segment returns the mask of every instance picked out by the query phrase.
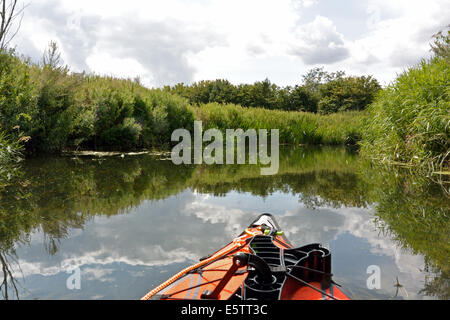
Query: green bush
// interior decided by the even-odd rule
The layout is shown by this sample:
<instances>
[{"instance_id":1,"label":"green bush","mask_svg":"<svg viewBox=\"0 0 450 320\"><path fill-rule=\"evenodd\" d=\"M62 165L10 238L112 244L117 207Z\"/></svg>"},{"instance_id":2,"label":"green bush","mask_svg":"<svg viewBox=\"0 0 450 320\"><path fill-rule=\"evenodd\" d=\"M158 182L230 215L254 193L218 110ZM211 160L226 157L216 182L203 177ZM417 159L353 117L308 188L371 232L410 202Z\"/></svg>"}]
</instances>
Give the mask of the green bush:
<instances>
[{"instance_id":1,"label":"green bush","mask_svg":"<svg viewBox=\"0 0 450 320\"><path fill-rule=\"evenodd\" d=\"M158 90L148 90L136 96L134 104L135 106L134 115L143 128L143 144L147 147L151 145L161 145L169 143L171 139L172 132L177 129L184 128L193 131L193 124L195 120L193 111L186 99L169 93Z\"/></svg>"},{"instance_id":2,"label":"green bush","mask_svg":"<svg viewBox=\"0 0 450 320\"><path fill-rule=\"evenodd\" d=\"M18 57L14 51L4 52L0 53L0 125L7 134L16 137L19 131L24 136L31 137L27 140L26 147L28 152L57 152L62 150L66 145L72 130L74 117L76 113L74 109L74 97L78 87L79 81L76 77L70 75L67 68L44 65L44 66L35 65Z\"/></svg>"},{"instance_id":3,"label":"green bush","mask_svg":"<svg viewBox=\"0 0 450 320\"><path fill-rule=\"evenodd\" d=\"M69 74L69 70L64 67L55 67L46 65L42 67L34 66L32 69L32 80L36 93L36 103L31 114L31 127L28 134L33 138L28 148L40 152L58 152L63 150L66 146L73 129L77 113L75 99L76 92L79 88L81 79L75 76Z\"/></svg>"},{"instance_id":4,"label":"green bush","mask_svg":"<svg viewBox=\"0 0 450 320\"><path fill-rule=\"evenodd\" d=\"M429 61L424 60L418 65L409 69L397 78L394 83L383 91L369 109L368 121L363 136L362 151L366 156L377 160L394 163L398 162L415 166L427 167L433 170L444 170L449 168L450 132L450 102L449 98L450 90L450 71L449 64L442 58L435 58Z\"/></svg>"},{"instance_id":5,"label":"green bush","mask_svg":"<svg viewBox=\"0 0 450 320\"><path fill-rule=\"evenodd\" d=\"M30 120L35 108L36 99L35 98L35 90L30 80L30 66L27 61L22 61L13 50L9 51L0 51L0 128L10 135L15 135L17 126L24 130L29 130L31 126Z\"/></svg>"},{"instance_id":6,"label":"green bush","mask_svg":"<svg viewBox=\"0 0 450 320\"><path fill-rule=\"evenodd\" d=\"M128 121L125 125L125 121L131 117L133 113L133 97L127 92L120 91L116 89L106 87L95 91L93 99L93 106L96 115L95 124L95 134L94 139L97 146L125 146L133 147L133 142L138 141L139 136L136 137L131 135L132 130L128 127L132 124Z\"/></svg>"},{"instance_id":7,"label":"green bush","mask_svg":"<svg viewBox=\"0 0 450 320\"><path fill-rule=\"evenodd\" d=\"M95 76L84 76L81 90L77 93L75 106L79 111L74 121L70 144L74 146L102 148L118 148L124 150L144 147L161 146L170 142L171 134L175 129L182 128L192 129L194 118L192 109L186 99L160 90L150 90L133 81L129 80Z\"/></svg>"}]
</instances>

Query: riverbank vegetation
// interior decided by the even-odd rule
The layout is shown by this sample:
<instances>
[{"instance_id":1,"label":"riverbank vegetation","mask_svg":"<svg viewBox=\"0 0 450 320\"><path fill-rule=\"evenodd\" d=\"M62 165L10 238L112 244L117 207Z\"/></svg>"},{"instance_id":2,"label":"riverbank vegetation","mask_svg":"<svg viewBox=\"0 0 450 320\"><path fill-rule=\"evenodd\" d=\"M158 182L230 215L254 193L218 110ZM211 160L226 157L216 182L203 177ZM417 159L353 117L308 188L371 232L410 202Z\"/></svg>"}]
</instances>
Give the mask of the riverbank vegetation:
<instances>
[{"instance_id":1,"label":"riverbank vegetation","mask_svg":"<svg viewBox=\"0 0 450 320\"><path fill-rule=\"evenodd\" d=\"M388 87L381 92L374 103L369 107L368 114L362 141L362 153L374 160L383 162L423 168L432 172L446 173L450 167L450 66L448 58L450 36L450 30L445 38L442 33L437 36L434 47L435 55L431 60L423 60L417 65L410 68L402 74Z\"/></svg>"},{"instance_id":2,"label":"riverbank vegetation","mask_svg":"<svg viewBox=\"0 0 450 320\"><path fill-rule=\"evenodd\" d=\"M449 122L449 34L439 33L432 46L435 56L405 71L391 85L384 89L371 76L351 77L342 72L329 73L322 68L313 69L304 76L302 82L298 86L281 88L267 80L250 84L234 85L225 80L204 81L188 85L181 84L161 89L149 89L140 84L139 80L120 79L89 74L72 72L62 64L56 43L51 42L41 61L35 64L12 50L0 50L0 127L10 142L19 140L26 154L57 153L66 150L88 149L125 151L129 150L168 147L171 143L171 133L178 128L192 129L194 120L204 120L204 128L280 129L280 143L289 144L362 145L362 154L377 161L423 167L435 172L446 173L449 167Z\"/></svg>"},{"instance_id":3,"label":"riverbank vegetation","mask_svg":"<svg viewBox=\"0 0 450 320\"><path fill-rule=\"evenodd\" d=\"M24 145L28 153L58 153L65 149L88 148L95 149L108 148L125 150L155 146L159 146L170 141L171 131L180 128L189 128L193 126L194 114L186 99L158 90L150 90L131 80L83 74L70 73L68 67L60 65L58 52L55 44L51 43L49 49L40 64L35 64L18 56L14 51L0 52L0 89L2 93L0 101L0 126L9 136L17 137L17 131L29 138Z\"/></svg>"},{"instance_id":4,"label":"riverbank vegetation","mask_svg":"<svg viewBox=\"0 0 450 320\"><path fill-rule=\"evenodd\" d=\"M166 146L171 143L171 134L175 129L184 128L192 130L194 120L204 120L208 128L215 127L225 130L230 128L281 129L281 143L290 144L353 144L360 139L362 114L357 111L350 111L363 109L370 99L366 97L360 101L335 103L344 96L336 94L339 82L354 81L349 78L316 70L308 78L309 91L326 87L336 106L341 106L333 111L349 111L329 114L330 106L326 115L303 111L302 104L298 102L296 111L285 111L278 108L268 108L265 104L266 98L249 97L254 100L251 109L238 105L215 102L197 105L191 105L185 97L160 89L149 89L143 86L136 80L112 78L70 72L69 67L61 65L57 45L52 42L39 65L21 57L13 50L0 52L0 71L2 99L0 101L0 124L9 136L16 138L19 131L27 140L24 144L26 152L31 154L48 153L58 153L67 149L106 149L127 150ZM319 104L312 95L309 100ZM325 76L332 80L324 83ZM261 103L260 109L255 107Z\"/></svg>"},{"instance_id":5,"label":"riverbank vegetation","mask_svg":"<svg viewBox=\"0 0 450 320\"><path fill-rule=\"evenodd\" d=\"M199 106L210 103L233 104L249 108L262 108L271 110L298 111L326 114L345 111L364 110L370 105L381 88L377 80L370 76L364 76L358 77L346 76L344 71L332 73L327 72L322 68L316 68L309 71L303 78L302 84L294 86L280 87L275 84L271 83L269 79L251 84L234 85L226 80L203 81L188 85L181 83L172 87L166 86L163 90L185 97L193 105Z\"/></svg>"}]
</instances>

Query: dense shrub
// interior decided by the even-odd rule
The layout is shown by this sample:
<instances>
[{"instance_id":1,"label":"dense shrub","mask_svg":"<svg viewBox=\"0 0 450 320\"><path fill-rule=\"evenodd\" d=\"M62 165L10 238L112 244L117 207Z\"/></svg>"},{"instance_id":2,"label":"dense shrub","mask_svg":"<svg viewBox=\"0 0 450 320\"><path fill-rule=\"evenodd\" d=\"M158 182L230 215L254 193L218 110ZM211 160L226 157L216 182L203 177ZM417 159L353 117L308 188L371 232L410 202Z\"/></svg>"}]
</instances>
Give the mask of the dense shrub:
<instances>
[{"instance_id":1,"label":"dense shrub","mask_svg":"<svg viewBox=\"0 0 450 320\"><path fill-rule=\"evenodd\" d=\"M132 137L131 133L135 131L128 127L135 125L127 120L133 115L133 99L130 93L112 88L105 87L95 91L92 103L96 116L95 126L95 137L96 145L105 146L112 146L129 145L133 142L139 140L139 136Z\"/></svg>"},{"instance_id":2,"label":"dense shrub","mask_svg":"<svg viewBox=\"0 0 450 320\"><path fill-rule=\"evenodd\" d=\"M69 74L68 68L64 67L54 67L47 64L42 67L34 66L31 73L33 85L35 89L36 99L31 115L31 126L28 133L32 138L28 148L38 152L56 152L60 151L67 145L69 137L73 129L76 112L75 94L79 88L81 79L75 76Z\"/></svg>"},{"instance_id":3,"label":"dense shrub","mask_svg":"<svg viewBox=\"0 0 450 320\"><path fill-rule=\"evenodd\" d=\"M28 153L59 152L67 148L103 148L128 150L134 148L158 146L169 143L172 131L179 128L192 129L194 120L193 111L186 99L160 90L149 90L135 81L90 75L71 73L68 68L60 65L56 44L52 43L41 64L33 64L17 56L14 51L0 52L0 130L24 144Z\"/></svg>"},{"instance_id":4,"label":"dense shrub","mask_svg":"<svg viewBox=\"0 0 450 320\"><path fill-rule=\"evenodd\" d=\"M141 147L162 146L170 141L172 131L179 128L192 129L194 120L194 115L186 99L160 90L150 90L132 81L94 76L88 76L84 81L82 93L79 94L78 102L88 114L88 120L77 122L77 132L85 133L92 136L84 138L84 144L100 147L112 147L126 149Z\"/></svg>"},{"instance_id":5,"label":"dense shrub","mask_svg":"<svg viewBox=\"0 0 450 320\"><path fill-rule=\"evenodd\" d=\"M22 61L13 50L9 51L0 51L0 129L2 129L7 133L13 135L17 132L15 128L19 127L23 130L29 130L31 125L30 121L35 105L35 90L30 80L30 64L26 61Z\"/></svg>"},{"instance_id":6,"label":"dense shrub","mask_svg":"<svg viewBox=\"0 0 450 320\"><path fill-rule=\"evenodd\" d=\"M171 141L171 135L174 130L181 128L185 128L191 131L193 130L193 124L195 120L193 111L186 99L173 95L169 93L157 90L151 90L135 97L135 110L134 114L136 118L143 127L143 142L145 146L149 146L155 144L159 145L166 144Z\"/></svg>"}]
</instances>

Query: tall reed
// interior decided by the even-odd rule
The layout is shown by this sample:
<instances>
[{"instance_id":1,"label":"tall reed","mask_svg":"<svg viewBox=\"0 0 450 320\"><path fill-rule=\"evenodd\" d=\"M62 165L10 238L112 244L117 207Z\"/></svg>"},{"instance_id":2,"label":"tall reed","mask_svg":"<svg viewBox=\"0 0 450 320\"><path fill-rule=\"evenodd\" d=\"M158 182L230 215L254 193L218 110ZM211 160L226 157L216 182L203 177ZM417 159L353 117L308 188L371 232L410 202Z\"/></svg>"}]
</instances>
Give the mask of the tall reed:
<instances>
[{"instance_id":1,"label":"tall reed","mask_svg":"<svg viewBox=\"0 0 450 320\"><path fill-rule=\"evenodd\" d=\"M362 154L369 158L379 161L421 168L435 172L449 171L450 161L450 66L444 59L436 58L428 61L423 60L419 65L410 68L402 74L387 88L380 94L373 105L369 108L366 127L363 133Z\"/></svg>"},{"instance_id":2,"label":"tall reed","mask_svg":"<svg viewBox=\"0 0 450 320\"><path fill-rule=\"evenodd\" d=\"M223 130L235 128L240 128L244 130L253 129L280 129L280 142L286 144L314 144L335 145L354 144L360 139L364 114L364 112L345 112L326 115L320 115L311 113L273 110L269 110L260 108L246 108L236 105L230 104L224 105L216 103L210 103L194 108L197 119L203 121L204 129L216 128Z\"/></svg>"}]
</instances>

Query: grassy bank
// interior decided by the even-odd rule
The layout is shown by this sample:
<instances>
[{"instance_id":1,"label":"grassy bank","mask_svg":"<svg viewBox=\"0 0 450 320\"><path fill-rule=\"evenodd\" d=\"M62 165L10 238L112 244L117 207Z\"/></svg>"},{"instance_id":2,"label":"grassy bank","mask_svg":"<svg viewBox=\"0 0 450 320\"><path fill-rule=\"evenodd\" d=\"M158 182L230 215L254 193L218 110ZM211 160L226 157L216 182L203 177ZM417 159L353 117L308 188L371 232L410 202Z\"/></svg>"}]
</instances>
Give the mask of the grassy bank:
<instances>
[{"instance_id":1,"label":"grassy bank","mask_svg":"<svg viewBox=\"0 0 450 320\"><path fill-rule=\"evenodd\" d=\"M197 119L203 121L203 125L204 129L217 128L221 130L225 130L231 128L241 128L245 130L252 129L280 129L280 143L289 144L315 144L334 145L355 144L359 139L361 134L364 112L346 112L327 115L321 115L305 112L301 112L270 110L259 108L246 108L233 104L224 105L216 103L210 103L194 108Z\"/></svg>"},{"instance_id":2,"label":"grassy bank","mask_svg":"<svg viewBox=\"0 0 450 320\"><path fill-rule=\"evenodd\" d=\"M71 73L67 67L59 65L55 49L47 54L48 58L37 65L19 56L13 51L0 51L0 129L13 139L20 139L26 153L57 153L69 149L119 150L126 151L147 148L170 147L172 131L183 127L192 131L194 120L202 120L204 129L217 128L223 131L227 129L280 129L280 143L286 144L335 145L354 145L360 143L362 147L362 154L376 161L426 168L434 172L449 172L450 147L449 82L450 72L448 58L438 56L406 71L390 86L380 92L372 105L366 111L349 111L325 114L297 111L287 111L212 102L207 104L191 105L187 99L163 89L148 89L135 80ZM346 93L337 100L347 101ZM336 110L348 110L353 108L339 108Z\"/></svg>"}]
</instances>

